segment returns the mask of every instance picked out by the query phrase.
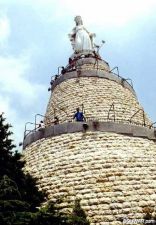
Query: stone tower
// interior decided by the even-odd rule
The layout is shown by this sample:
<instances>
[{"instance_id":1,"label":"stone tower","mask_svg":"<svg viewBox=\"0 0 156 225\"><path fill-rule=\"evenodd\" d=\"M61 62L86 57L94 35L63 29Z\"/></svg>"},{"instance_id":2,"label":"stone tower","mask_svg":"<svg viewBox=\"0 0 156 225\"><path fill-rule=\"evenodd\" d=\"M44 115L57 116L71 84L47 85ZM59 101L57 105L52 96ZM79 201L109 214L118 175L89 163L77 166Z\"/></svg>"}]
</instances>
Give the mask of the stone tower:
<instances>
[{"instance_id":1,"label":"stone tower","mask_svg":"<svg viewBox=\"0 0 156 225\"><path fill-rule=\"evenodd\" d=\"M75 17L76 25L69 36L73 47L74 53L69 60L68 66L62 69L61 73L51 81L51 94L44 119L45 127L31 132L25 136L23 144L23 156L26 161L25 170L30 172L33 176L37 178L39 188L47 192L49 199L55 200L62 196L66 199L62 206L66 209L78 197L81 201L81 206L85 210L92 225L117 224L124 224L124 218L133 219L143 219L145 208L149 208L155 212L156 194L156 138L154 130L149 119L138 101L133 87L122 77L113 73L110 69L108 63L102 60L95 48L93 41L94 34L89 33L83 26L81 17ZM85 121L77 122L72 118L77 107L83 112L85 117ZM55 120L57 116L59 123Z\"/></svg>"}]
</instances>

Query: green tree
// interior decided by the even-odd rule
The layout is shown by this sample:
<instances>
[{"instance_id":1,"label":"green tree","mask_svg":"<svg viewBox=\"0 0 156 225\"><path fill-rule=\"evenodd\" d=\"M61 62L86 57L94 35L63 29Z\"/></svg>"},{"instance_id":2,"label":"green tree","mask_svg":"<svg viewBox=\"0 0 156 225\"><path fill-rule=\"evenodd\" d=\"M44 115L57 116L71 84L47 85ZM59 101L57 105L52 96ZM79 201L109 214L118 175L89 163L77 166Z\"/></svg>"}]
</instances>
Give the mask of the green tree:
<instances>
[{"instance_id":1,"label":"green tree","mask_svg":"<svg viewBox=\"0 0 156 225\"><path fill-rule=\"evenodd\" d=\"M15 146L12 142L13 141L9 138L12 133L9 129L12 126L9 124L5 124L5 117L4 119L3 114L4 113L0 114L0 179L2 178L4 174L9 174L11 171L11 165L12 151Z\"/></svg>"},{"instance_id":2,"label":"green tree","mask_svg":"<svg viewBox=\"0 0 156 225\"><path fill-rule=\"evenodd\" d=\"M13 140L10 137L12 134L11 130L10 132L11 125L7 123L5 123L5 119L1 113L0 118L0 179L2 179L4 175L7 175L10 179L14 181L18 187L19 191L21 195L21 199L22 199L27 202L30 206L32 211L35 211L37 206L38 206L43 202L45 194L44 194L37 189L36 184L36 180L33 178L28 174L24 174L22 169L23 169L25 162L21 160L21 154L16 151L14 153L13 150L16 146L13 144Z\"/></svg>"},{"instance_id":3,"label":"green tree","mask_svg":"<svg viewBox=\"0 0 156 225\"><path fill-rule=\"evenodd\" d=\"M156 225L156 215L152 215L154 211L154 207L149 207L151 206L147 207L144 207L143 210L144 215L143 220L144 218L144 224L155 225Z\"/></svg>"},{"instance_id":4,"label":"green tree","mask_svg":"<svg viewBox=\"0 0 156 225\"><path fill-rule=\"evenodd\" d=\"M32 214L28 213L30 209L30 205L26 202L25 202L21 199L21 195L15 182L12 180L6 175L4 175L0 183L0 224L6 225L15 224L16 224L17 220L19 225L20 224L27 225L31 219L31 215Z\"/></svg>"},{"instance_id":5,"label":"green tree","mask_svg":"<svg viewBox=\"0 0 156 225\"><path fill-rule=\"evenodd\" d=\"M21 155L17 151L13 152L13 150L15 147L11 138L12 132L10 131L11 125L6 123L5 119L1 113L0 118L0 224L7 225L21 224L25 225L29 224L33 216L33 212L37 211L36 207L40 205L44 200L44 196L42 192L39 192L35 184L35 180L28 174L24 174L23 171L24 162L21 161Z\"/></svg>"},{"instance_id":6,"label":"green tree","mask_svg":"<svg viewBox=\"0 0 156 225\"><path fill-rule=\"evenodd\" d=\"M19 189L22 199L30 204L31 211L36 211L36 207L39 207L42 202L44 201L45 193L39 191L36 185L36 179L32 178L33 177L29 174L27 173L26 175L23 171L23 169L25 162L21 160L21 154L20 154L17 152L15 152L14 156L13 154L11 165L12 163L12 171L10 176L16 183Z\"/></svg>"},{"instance_id":7,"label":"green tree","mask_svg":"<svg viewBox=\"0 0 156 225\"><path fill-rule=\"evenodd\" d=\"M40 209L38 213L36 213L36 214L33 218L30 225L70 225L68 221L68 216L61 212L57 207L57 203L49 202L46 206Z\"/></svg>"},{"instance_id":8,"label":"green tree","mask_svg":"<svg viewBox=\"0 0 156 225\"><path fill-rule=\"evenodd\" d=\"M86 214L82 208L81 209L80 201L81 200L77 199L76 198L75 203L71 217L70 224L73 225L88 225L90 224L87 218Z\"/></svg>"},{"instance_id":9,"label":"green tree","mask_svg":"<svg viewBox=\"0 0 156 225\"><path fill-rule=\"evenodd\" d=\"M29 175L23 172L23 168L25 163L21 159L21 154L17 152L18 151L13 152L14 146L13 141L10 137L13 133L9 130L11 127L11 125L6 123L2 113L0 116L0 225L89 225L86 215L82 209L80 205L80 201L78 200L75 201L75 205L71 216L64 215L56 206L58 205L51 202L42 208L41 204L44 200L45 194L39 191L36 185L36 180Z\"/></svg>"}]
</instances>

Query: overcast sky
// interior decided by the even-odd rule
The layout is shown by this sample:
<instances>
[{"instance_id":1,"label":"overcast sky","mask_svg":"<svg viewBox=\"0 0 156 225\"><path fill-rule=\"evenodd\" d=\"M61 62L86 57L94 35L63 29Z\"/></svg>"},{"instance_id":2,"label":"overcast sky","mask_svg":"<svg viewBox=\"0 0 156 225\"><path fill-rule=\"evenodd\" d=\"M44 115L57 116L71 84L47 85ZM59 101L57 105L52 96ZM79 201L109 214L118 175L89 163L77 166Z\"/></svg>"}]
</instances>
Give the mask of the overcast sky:
<instances>
[{"instance_id":1,"label":"overcast sky","mask_svg":"<svg viewBox=\"0 0 156 225\"><path fill-rule=\"evenodd\" d=\"M24 125L27 121L34 121L34 117L37 112L44 115L50 94L47 90L49 86L50 77L57 73L57 67L67 64L69 56L72 54L72 49L67 35L75 25L73 19L77 15L81 15L83 19L84 24L89 31L96 33L96 39L95 41L98 45L103 39L107 42L100 51L101 56L109 63L111 68L115 66L119 66L120 75L126 78L131 78L139 100L147 113L152 120L156 122L156 109L155 105L156 97L156 68L155 64L156 58L156 0L98 0L94 1L86 0L80 0L76 1L72 0L0 0L0 112L5 112L5 116L9 122L13 125L14 137L17 143L23 139Z\"/></svg>"}]
</instances>

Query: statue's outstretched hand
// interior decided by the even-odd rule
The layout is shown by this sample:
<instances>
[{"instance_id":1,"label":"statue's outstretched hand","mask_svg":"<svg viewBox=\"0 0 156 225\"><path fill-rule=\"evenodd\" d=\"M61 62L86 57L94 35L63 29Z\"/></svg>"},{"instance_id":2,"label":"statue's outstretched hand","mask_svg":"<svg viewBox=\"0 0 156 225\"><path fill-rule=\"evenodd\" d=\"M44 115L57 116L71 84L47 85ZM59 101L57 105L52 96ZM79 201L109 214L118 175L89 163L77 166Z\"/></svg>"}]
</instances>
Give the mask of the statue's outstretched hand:
<instances>
[{"instance_id":1,"label":"statue's outstretched hand","mask_svg":"<svg viewBox=\"0 0 156 225\"><path fill-rule=\"evenodd\" d=\"M88 35L92 38L95 38L96 36L96 34L95 33L91 33Z\"/></svg>"}]
</instances>

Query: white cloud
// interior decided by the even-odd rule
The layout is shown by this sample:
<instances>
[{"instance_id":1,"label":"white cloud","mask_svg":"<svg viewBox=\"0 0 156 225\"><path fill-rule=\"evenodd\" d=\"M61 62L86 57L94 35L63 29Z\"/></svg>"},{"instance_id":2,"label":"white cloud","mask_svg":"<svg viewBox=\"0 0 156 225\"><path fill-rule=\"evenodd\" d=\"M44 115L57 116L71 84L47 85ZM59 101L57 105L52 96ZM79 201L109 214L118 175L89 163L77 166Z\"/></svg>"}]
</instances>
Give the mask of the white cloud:
<instances>
[{"instance_id":1,"label":"white cloud","mask_svg":"<svg viewBox=\"0 0 156 225\"><path fill-rule=\"evenodd\" d=\"M113 0L95 0L97 1L83 0L76 1L70 0L28 0L24 3L34 8L38 14L45 20L54 21L62 20L68 17L73 17L78 14L82 16L84 20L87 25L92 24L90 25L105 26L123 26L130 22L135 20L143 16L147 16L156 11L156 0L117 0L119 1Z\"/></svg>"},{"instance_id":2,"label":"white cloud","mask_svg":"<svg viewBox=\"0 0 156 225\"><path fill-rule=\"evenodd\" d=\"M8 40L10 33L10 24L8 19L6 15L0 15L0 47L4 47L6 44Z\"/></svg>"},{"instance_id":3,"label":"white cloud","mask_svg":"<svg viewBox=\"0 0 156 225\"><path fill-rule=\"evenodd\" d=\"M26 114L28 115L23 115L22 113L27 111L31 111L34 107L35 104L45 89L43 85L37 82L33 82L29 80L28 76L32 66L32 59L34 51L37 55L38 49L39 48L30 44L30 48L25 50L21 49L21 51L19 55L10 54L9 49L10 45L9 41L9 37L11 37L13 31L10 26L9 18L7 15L6 11L6 7L3 12L1 7L0 16L0 45L1 49L0 56L0 113L5 111L5 117L7 117L7 121L13 125L12 131L13 129L14 134L13 138L17 144L23 139L24 125L27 119L28 121L32 115Z\"/></svg>"},{"instance_id":4,"label":"white cloud","mask_svg":"<svg viewBox=\"0 0 156 225\"><path fill-rule=\"evenodd\" d=\"M94 27L116 27L125 26L132 22L132 23L139 19L145 18L151 15L156 13L156 0L117 0L119 1L113 0L95 0L97 1L83 0L76 1L70 0L12 0L0 0L6 7L8 7L15 4L28 6L35 11L36 15L46 22L55 22L62 21L67 21L67 19L71 17L71 21L74 25L73 17L77 15L81 15L83 19L86 26L90 25ZM2 25L7 27L9 25ZM7 24L7 21L4 22Z\"/></svg>"},{"instance_id":5,"label":"white cloud","mask_svg":"<svg viewBox=\"0 0 156 225\"><path fill-rule=\"evenodd\" d=\"M17 144L21 141L22 141L23 136L22 131L23 133L23 121L21 121L18 115L18 112L12 107L11 106L10 97L8 96L4 96L0 95L0 113L4 112L4 117L6 118L6 122L11 124L12 125L14 126L9 130L13 131L13 135L11 137L12 140L15 140L15 142L13 143Z\"/></svg>"},{"instance_id":6,"label":"white cloud","mask_svg":"<svg viewBox=\"0 0 156 225\"><path fill-rule=\"evenodd\" d=\"M7 117L7 121L13 125L13 129L15 142L18 143L23 139L24 125L26 121L32 115L23 115L25 119L22 119L22 110L26 110L30 111L30 109L34 107L34 103L36 103L39 98L39 95L43 93L45 90L44 86L36 83L30 82L27 78L28 69L30 68L31 64L31 50L29 54L23 53L20 57L16 58L12 56L6 56L4 57L0 56L0 93L0 113L5 111L5 116Z\"/></svg>"},{"instance_id":7,"label":"white cloud","mask_svg":"<svg viewBox=\"0 0 156 225\"><path fill-rule=\"evenodd\" d=\"M0 57L0 72L1 70L0 77L1 93L6 94L11 96L14 95L18 95L19 97L18 101L20 101L21 105L23 102L25 106L29 106L32 102L36 100L37 96L37 90L43 91L43 86L36 83L36 84L31 83L28 79L27 81L28 70L30 69L31 63L31 53L27 54L23 53L20 57L16 58L12 56Z\"/></svg>"},{"instance_id":8,"label":"white cloud","mask_svg":"<svg viewBox=\"0 0 156 225\"><path fill-rule=\"evenodd\" d=\"M99 0L92 2L94 1L87 1L79 0L78 4L75 4L75 2L71 0L65 0L64 3L64 7L68 9L64 11L70 11L74 14L79 14L83 16L85 20L89 23L94 25L95 24L99 26L101 25L105 26L106 25L110 25L119 26L124 25L130 22L143 15L147 15L153 11L155 9L156 11L156 1L154 0L117 0L119 1L111 0ZM59 1L61 5L61 3L63 1Z\"/></svg>"},{"instance_id":9,"label":"white cloud","mask_svg":"<svg viewBox=\"0 0 156 225\"><path fill-rule=\"evenodd\" d=\"M15 4L22 5L26 5L34 9L37 14L44 20L51 21L55 21L62 20L68 17L73 17L78 14L82 16L87 24L91 24L94 26L95 24L99 26L122 26L134 20L143 16L147 16L152 13L156 12L156 0L117 0L119 1L113 0L98 0L94 1L86 0L81 0L77 1L71 0L17 0L0 0L0 2L7 7ZM8 25L3 25L6 26Z\"/></svg>"}]
</instances>

